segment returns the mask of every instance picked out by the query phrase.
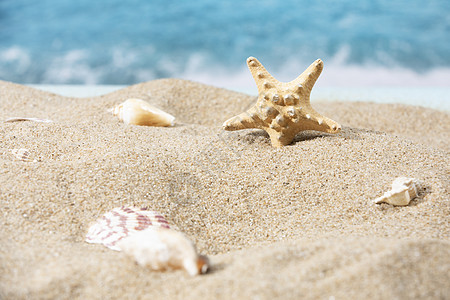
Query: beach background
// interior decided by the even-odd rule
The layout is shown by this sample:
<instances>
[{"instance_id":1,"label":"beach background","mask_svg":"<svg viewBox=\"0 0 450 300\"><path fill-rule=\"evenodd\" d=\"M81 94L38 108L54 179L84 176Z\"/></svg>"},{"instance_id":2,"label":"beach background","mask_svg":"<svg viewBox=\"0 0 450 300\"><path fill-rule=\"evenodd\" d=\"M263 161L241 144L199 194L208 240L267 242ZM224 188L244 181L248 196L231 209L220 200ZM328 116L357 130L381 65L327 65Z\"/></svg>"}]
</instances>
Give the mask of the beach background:
<instances>
[{"instance_id":1,"label":"beach background","mask_svg":"<svg viewBox=\"0 0 450 300\"><path fill-rule=\"evenodd\" d=\"M3 0L0 9L0 299L430 299L448 299L450 292L450 193L449 32L448 1L288 1L125 1L44 1ZM296 77L316 58L324 59L325 67L311 95L312 108L343 125L340 133L335 135L309 131L299 133L289 147L272 148L268 135L261 130L223 131L222 122L244 111L256 101L256 87L244 61L249 55L256 56L275 77L285 82ZM196 244L198 251L211 259L211 272L192 278L183 271L153 272L119 252L84 242L89 225L105 213L118 206L138 206L157 210ZM111 108L129 98L142 99L177 117L174 128L127 126L110 113ZM388 191L395 177L414 177L420 182L419 195L408 206L376 205L373 200ZM33 117L53 120L48 123L28 122L4 122L10 117ZM28 149L31 161L22 161L13 155L16 149Z\"/></svg>"},{"instance_id":2,"label":"beach background","mask_svg":"<svg viewBox=\"0 0 450 300\"><path fill-rule=\"evenodd\" d=\"M45 0L37 2L19 0L0 2L0 79L25 84L82 84L85 90L72 95L98 95L95 89L86 90L86 85L129 85L161 78L181 78L253 94L257 91L245 64L246 57L255 56L281 81L292 80L318 57L325 62L325 69L313 92L313 99L343 100L351 98L372 102L385 97L384 101L399 102L449 108L450 90L450 21L448 15L450 8L448 1L403 1L311 1L214 1L176 2L136 0L130 1L59 1ZM329 89L320 95L322 88Z\"/></svg>"}]
</instances>

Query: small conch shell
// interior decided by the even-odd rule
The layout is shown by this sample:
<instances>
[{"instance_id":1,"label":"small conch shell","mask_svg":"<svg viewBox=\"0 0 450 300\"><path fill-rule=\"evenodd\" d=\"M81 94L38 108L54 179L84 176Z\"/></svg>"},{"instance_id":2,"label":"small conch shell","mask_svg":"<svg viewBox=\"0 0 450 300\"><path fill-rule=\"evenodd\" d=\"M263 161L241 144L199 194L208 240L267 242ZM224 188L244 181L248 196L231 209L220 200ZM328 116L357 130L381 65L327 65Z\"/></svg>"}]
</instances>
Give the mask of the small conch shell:
<instances>
[{"instance_id":1,"label":"small conch shell","mask_svg":"<svg viewBox=\"0 0 450 300\"><path fill-rule=\"evenodd\" d=\"M411 200L418 196L419 190L419 183L415 178L398 177L393 181L391 190L386 192L383 196L379 197L374 200L374 203L379 204L383 202L398 206L405 206L409 204Z\"/></svg>"},{"instance_id":2,"label":"small conch shell","mask_svg":"<svg viewBox=\"0 0 450 300\"><path fill-rule=\"evenodd\" d=\"M173 126L174 124L175 117L159 109L140 99L129 99L122 103L123 104L118 105L113 108L113 114L117 116L120 120L127 124L141 125L150 126L160 126L162 127Z\"/></svg>"},{"instance_id":3,"label":"small conch shell","mask_svg":"<svg viewBox=\"0 0 450 300\"><path fill-rule=\"evenodd\" d=\"M150 227L142 231L136 233L125 238L118 243L118 247L125 253L133 257L139 265L162 271L169 269L183 269L192 276L207 273L209 266L209 261L207 257L202 255L198 255L194 244L182 233L172 229Z\"/></svg>"}]
</instances>

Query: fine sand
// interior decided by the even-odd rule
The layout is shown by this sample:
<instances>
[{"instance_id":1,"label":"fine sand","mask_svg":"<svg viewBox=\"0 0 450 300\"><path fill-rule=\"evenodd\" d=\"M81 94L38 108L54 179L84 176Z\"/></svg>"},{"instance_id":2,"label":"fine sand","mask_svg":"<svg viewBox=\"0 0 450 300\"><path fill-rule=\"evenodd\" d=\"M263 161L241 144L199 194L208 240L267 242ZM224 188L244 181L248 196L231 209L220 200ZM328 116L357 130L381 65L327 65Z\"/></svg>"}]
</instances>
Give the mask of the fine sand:
<instances>
[{"instance_id":1,"label":"fine sand","mask_svg":"<svg viewBox=\"0 0 450 300\"><path fill-rule=\"evenodd\" d=\"M343 128L337 136L310 131L299 134L293 144L279 149L271 147L268 135L260 130L225 132L220 128L224 121L248 108L256 100L252 96L187 81L168 79L134 85L107 95L93 98L68 98L0 80L0 299L334 299L450 299L450 218L449 191L450 113L406 105L359 103L315 102L311 105L319 112L339 122ZM155 272L137 265L122 253L84 242L84 237L90 224L107 211L122 205L144 206L157 210L195 242L199 251L209 256L212 262L212 272L202 276L191 277L183 271ZM141 98L177 117L177 126L169 128L126 126L107 110L131 97ZM372 200L389 190L392 181L399 176L415 177L422 183L421 194L406 207L373 204ZM37 162L21 162L11 154L11 149L26 148ZM54 123L17 122L3 123L9 117L34 117L52 119Z\"/></svg>"}]
</instances>

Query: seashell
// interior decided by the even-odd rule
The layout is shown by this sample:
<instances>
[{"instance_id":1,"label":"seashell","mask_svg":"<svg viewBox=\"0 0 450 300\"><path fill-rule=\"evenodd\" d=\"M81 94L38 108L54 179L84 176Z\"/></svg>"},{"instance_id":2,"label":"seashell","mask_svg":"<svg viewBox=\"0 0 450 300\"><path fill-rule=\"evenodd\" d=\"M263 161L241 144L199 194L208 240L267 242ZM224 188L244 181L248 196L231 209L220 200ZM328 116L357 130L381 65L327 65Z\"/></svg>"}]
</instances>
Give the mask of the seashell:
<instances>
[{"instance_id":1,"label":"seashell","mask_svg":"<svg viewBox=\"0 0 450 300\"><path fill-rule=\"evenodd\" d=\"M54 121L47 119L35 118L17 117L12 117L14 118L9 118L3 122L11 122L28 121L44 123L51 123Z\"/></svg>"},{"instance_id":2,"label":"seashell","mask_svg":"<svg viewBox=\"0 0 450 300\"><path fill-rule=\"evenodd\" d=\"M174 126L175 117L159 109L140 99L129 99L113 108L113 114L117 116L120 120L127 124L141 125L150 126L162 126L160 127Z\"/></svg>"},{"instance_id":3,"label":"seashell","mask_svg":"<svg viewBox=\"0 0 450 300\"><path fill-rule=\"evenodd\" d=\"M90 227L86 236L86 242L91 243L99 243L113 250L120 251L121 249L116 245L118 241L132 234L150 227L157 227L170 228L169 224L163 216L157 212L149 210L145 208L127 207L114 208L112 211L106 213L100 218Z\"/></svg>"},{"instance_id":4,"label":"seashell","mask_svg":"<svg viewBox=\"0 0 450 300\"><path fill-rule=\"evenodd\" d=\"M32 159L28 150L24 148L19 148L21 149L12 149L11 151L14 156L19 160L26 162L37 162L37 160L36 159Z\"/></svg>"},{"instance_id":5,"label":"seashell","mask_svg":"<svg viewBox=\"0 0 450 300\"><path fill-rule=\"evenodd\" d=\"M198 255L194 244L183 234L171 228L163 216L157 212L149 210L145 208L125 207L119 207L105 214L100 218L90 227L86 236L86 242L91 243L99 243L113 250L122 251L126 254L132 256L140 266L147 266L154 270L185 269L190 275L194 275L206 273L209 267L209 262L206 256Z\"/></svg>"},{"instance_id":6,"label":"seashell","mask_svg":"<svg viewBox=\"0 0 450 300\"><path fill-rule=\"evenodd\" d=\"M387 203L398 206L405 206L409 204L411 200L418 196L420 188L418 180L413 178L399 177L393 181L391 190L386 192L383 196L379 197L374 200L374 203L378 204L383 203Z\"/></svg>"},{"instance_id":7,"label":"seashell","mask_svg":"<svg viewBox=\"0 0 450 300\"><path fill-rule=\"evenodd\" d=\"M198 255L194 244L182 233L172 229L154 227L150 227L142 231L133 234L121 240L117 245L122 251L128 255L133 257L139 265L149 267L154 270L183 269L192 276L207 273L209 266L209 261L207 257L202 255Z\"/></svg>"}]
</instances>

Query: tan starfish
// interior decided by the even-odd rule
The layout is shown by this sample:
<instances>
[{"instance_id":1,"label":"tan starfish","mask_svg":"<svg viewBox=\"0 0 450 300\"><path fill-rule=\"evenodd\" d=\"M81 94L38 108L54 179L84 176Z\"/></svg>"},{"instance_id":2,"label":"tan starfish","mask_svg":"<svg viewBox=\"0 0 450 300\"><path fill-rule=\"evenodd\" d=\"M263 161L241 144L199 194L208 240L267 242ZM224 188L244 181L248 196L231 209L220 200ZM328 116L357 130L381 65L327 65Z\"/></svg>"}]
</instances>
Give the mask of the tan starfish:
<instances>
[{"instance_id":1,"label":"tan starfish","mask_svg":"<svg viewBox=\"0 0 450 300\"><path fill-rule=\"evenodd\" d=\"M310 93L323 68L323 62L319 59L313 63L299 76L293 81L286 83L276 80L255 57L248 57L247 63L258 88L259 96L255 105L245 112L238 115L226 121L223 125L224 129L230 131L252 128L264 129L269 134L273 147L280 147L290 144L298 132L306 130L313 130L331 133L336 133L340 131L341 127L338 123L328 118L321 115L312 108L310 102Z\"/></svg>"}]
</instances>

